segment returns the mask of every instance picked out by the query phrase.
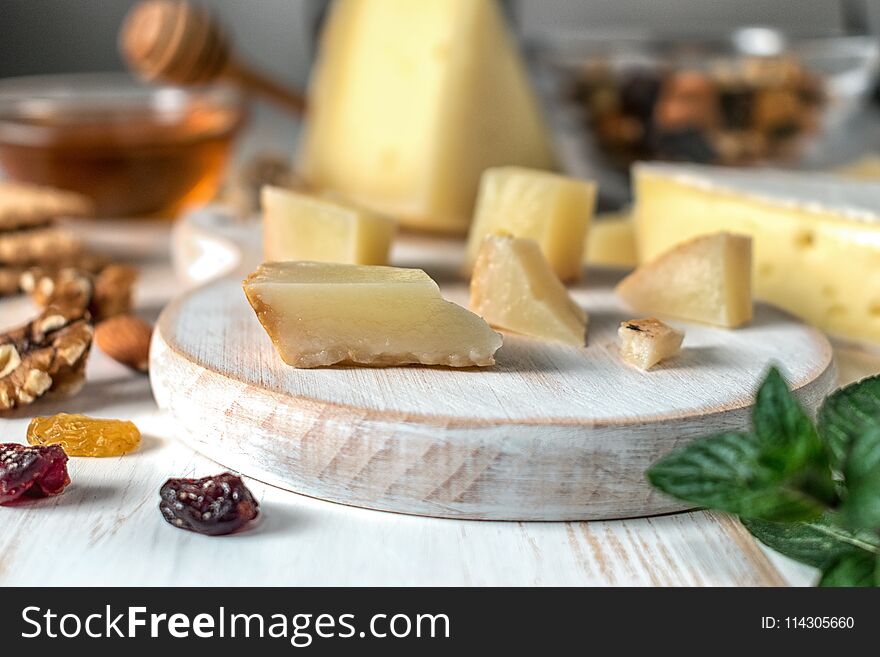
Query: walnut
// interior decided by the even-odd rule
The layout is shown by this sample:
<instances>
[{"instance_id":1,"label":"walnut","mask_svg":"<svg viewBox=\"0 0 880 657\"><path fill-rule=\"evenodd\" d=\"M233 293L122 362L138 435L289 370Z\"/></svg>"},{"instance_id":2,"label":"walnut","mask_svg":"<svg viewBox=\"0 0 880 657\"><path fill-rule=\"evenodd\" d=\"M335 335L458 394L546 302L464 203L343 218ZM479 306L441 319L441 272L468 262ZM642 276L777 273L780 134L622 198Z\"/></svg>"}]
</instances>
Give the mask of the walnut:
<instances>
[{"instance_id":1,"label":"walnut","mask_svg":"<svg viewBox=\"0 0 880 657\"><path fill-rule=\"evenodd\" d=\"M137 277L137 270L127 265L107 264L103 260L98 267L96 261L81 264L96 265L91 267L72 266L59 269L32 268L23 274L20 281L21 288L28 293L36 304L43 307L53 302L60 288L74 281L84 289L88 286L88 300L86 304L95 322L120 314L128 313L131 309L133 287Z\"/></svg>"},{"instance_id":2,"label":"walnut","mask_svg":"<svg viewBox=\"0 0 880 657\"><path fill-rule=\"evenodd\" d=\"M20 267L10 266L0 266L0 297L13 295L18 293L20 288L20 279L23 271Z\"/></svg>"},{"instance_id":3,"label":"walnut","mask_svg":"<svg viewBox=\"0 0 880 657\"><path fill-rule=\"evenodd\" d=\"M137 270L133 267L125 265L111 264L102 270L96 277L94 282L95 288L94 296L91 307L92 314L96 322L112 317L130 312L132 305L132 297L133 287L138 275Z\"/></svg>"},{"instance_id":4,"label":"walnut","mask_svg":"<svg viewBox=\"0 0 880 657\"><path fill-rule=\"evenodd\" d=\"M79 390L84 382L85 366L91 346L94 331L88 310L93 294L92 282L83 277L74 277L59 285L50 303L37 318L0 336L0 412L31 403L47 393L73 394Z\"/></svg>"}]
</instances>

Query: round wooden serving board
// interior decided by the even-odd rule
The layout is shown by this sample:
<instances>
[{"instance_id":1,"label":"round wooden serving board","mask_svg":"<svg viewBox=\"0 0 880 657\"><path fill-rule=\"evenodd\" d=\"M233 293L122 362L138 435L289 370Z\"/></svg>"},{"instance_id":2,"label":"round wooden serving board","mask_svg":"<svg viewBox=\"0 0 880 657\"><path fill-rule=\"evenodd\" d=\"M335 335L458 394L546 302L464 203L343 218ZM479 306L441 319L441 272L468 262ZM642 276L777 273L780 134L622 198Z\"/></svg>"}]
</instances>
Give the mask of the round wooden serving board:
<instances>
[{"instance_id":1,"label":"round wooden serving board","mask_svg":"<svg viewBox=\"0 0 880 657\"><path fill-rule=\"evenodd\" d=\"M686 331L684 349L678 357L646 374L629 367L618 358L616 331L620 322L638 315L624 308L612 292L614 276L593 270L572 292L590 314L589 345L581 350L506 334L494 368L462 370L426 367L294 369L281 361L244 297L239 274L205 286L170 304L159 319L151 353L151 380L158 404L173 415L184 441L224 466L283 488L330 501L388 511L454 518L521 520L583 520L639 516L682 510L682 505L652 490L643 477L647 467L670 450L708 433L748 428L753 393L770 363L780 364L800 400L812 411L835 385L831 346L820 332L769 306L759 305L752 325L733 331L670 321ZM409 237L394 247L394 264L422 267L439 282L446 298L467 305L467 285L457 277L463 246L451 241Z\"/></svg>"}]
</instances>

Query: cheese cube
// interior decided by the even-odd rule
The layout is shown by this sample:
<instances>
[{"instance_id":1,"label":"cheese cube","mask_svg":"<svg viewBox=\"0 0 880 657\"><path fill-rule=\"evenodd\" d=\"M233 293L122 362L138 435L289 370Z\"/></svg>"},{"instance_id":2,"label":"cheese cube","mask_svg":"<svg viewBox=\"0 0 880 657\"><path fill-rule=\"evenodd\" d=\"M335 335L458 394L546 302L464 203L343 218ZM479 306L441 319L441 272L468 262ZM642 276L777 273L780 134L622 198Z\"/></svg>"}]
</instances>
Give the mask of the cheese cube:
<instances>
[{"instance_id":1,"label":"cheese cube","mask_svg":"<svg viewBox=\"0 0 880 657\"><path fill-rule=\"evenodd\" d=\"M534 241L506 236L487 236L483 241L475 266L471 282L471 309L495 327L542 339L578 346L584 346L587 314L570 296L566 289L553 272Z\"/></svg>"},{"instance_id":2,"label":"cheese cube","mask_svg":"<svg viewBox=\"0 0 880 657\"><path fill-rule=\"evenodd\" d=\"M502 165L519 165L553 169L556 163L551 142L524 64L495 0L337 0L327 22L309 94L309 109L298 154L298 169L312 186L331 190L397 219L403 226L464 235L471 220L480 175L486 168Z\"/></svg>"},{"instance_id":3,"label":"cheese cube","mask_svg":"<svg viewBox=\"0 0 880 657\"><path fill-rule=\"evenodd\" d=\"M639 311L661 314L727 327L735 327L750 321L752 317L751 268L751 238L725 233L697 237L681 244L638 268L619 283L616 289L618 295Z\"/></svg>"},{"instance_id":4,"label":"cheese cube","mask_svg":"<svg viewBox=\"0 0 880 657\"><path fill-rule=\"evenodd\" d=\"M553 270L562 281L576 279L581 275L584 246L594 208L596 189L593 183L544 172L513 167L486 170L481 180L478 202L467 245L467 266L472 269L484 236L505 234L535 240Z\"/></svg>"},{"instance_id":5,"label":"cheese cube","mask_svg":"<svg viewBox=\"0 0 880 657\"><path fill-rule=\"evenodd\" d=\"M630 212L611 215L600 215L595 217L590 226L585 253L585 261L588 265L593 266L631 269L637 265L638 259L635 238L635 224Z\"/></svg>"},{"instance_id":6,"label":"cheese cube","mask_svg":"<svg viewBox=\"0 0 880 657\"><path fill-rule=\"evenodd\" d=\"M654 318L639 320L630 320L622 322L618 330L621 357L626 362L642 370L648 370L655 365L673 356L679 352L685 334Z\"/></svg>"},{"instance_id":7,"label":"cheese cube","mask_svg":"<svg viewBox=\"0 0 880 657\"><path fill-rule=\"evenodd\" d=\"M264 210L264 259L268 261L303 260L372 265L387 265L389 252L396 226L392 220L329 198L322 198L285 189L268 186L262 189L262 206Z\"/></svg>"},{"instance_id":8,"label":"cheese cube","mask_svg":"<svg viewBox=\"0 0 880 657\"><path fill-rule=\"evenodd\" d=\"M289 365L305 368L345 363L386 366L416 363L457 367L493 365L495 352L501 345L501 338L480 317L453 303L443 300L436 283L421 270L388 267L308 262L264 263L244 281L243 288L251 305L282 359Z\"/></svg>"}]
</instances>

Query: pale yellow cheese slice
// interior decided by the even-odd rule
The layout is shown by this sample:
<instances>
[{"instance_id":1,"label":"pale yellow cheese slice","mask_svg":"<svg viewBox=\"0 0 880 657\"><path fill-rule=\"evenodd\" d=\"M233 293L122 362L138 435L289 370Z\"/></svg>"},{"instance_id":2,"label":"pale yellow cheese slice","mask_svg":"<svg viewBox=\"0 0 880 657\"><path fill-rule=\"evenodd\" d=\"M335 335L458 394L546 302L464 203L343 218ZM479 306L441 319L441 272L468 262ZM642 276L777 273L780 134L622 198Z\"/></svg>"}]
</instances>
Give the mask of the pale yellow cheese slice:
<instances>
[{"instance_id":1,"label":"pale yellow cheese slice","mask_svg":"<svg viewBox=\"0 0 880 657\"><path fill-rule=\"evenodd\" d=\"M534 240L558 277L565 281L579 278L583 269L582 258L595 202L596 187L594 183L545 172L516 167L506 167L487 170L482 176L478 201L467 244L467 266L472 269L484 236L504 234Z\"/></svg>"},{"instance_id":2,"label":"pale yellow cheese slice","mask_svg":"<svg viewBox=\"0 0 880 657\"><path fill-rule=\"evenodd\" d=\"M880 341L880 185L827 174L765 170L738 170L690 165L639 164L635 169L637 241L641 259L651 259L675 244L701 234L726 231L752 236L754 244L753 272L756 297L775 304L836 335L852 339Z\"/></svg>"},{"instance_id":3,"label":"pale yellow cheese slice","mask_svg":"<svg viewBox=\"0 0 880 657\"><path fill-rule=\"evenodd\" d=\"M309 93L309 109L298 155L298 168L312 186L335 191L397 219L402 225L449 233L465 234L471 219L479 178L484 169L505 164L554 169L557 160L525 67L496 0L336 0L327 21Z\"/></svg>"},{"instance_id":4,"label":"pale yellow cheese slice","mask_svg":"<svg viewBox=\"0 0 880 657\"><path fill-rule=\"evenodd\" d=\"M276 187L266 186L262 191L264 238L264 259L268 261L303 260L372 265L387 265L389 252L395 231L395 223L390 219L335 199L314 196Z\"/></svg>"},{"instance_id":5,"label":"pale yellow cheese slice","mask_svg":"<svg viewBox=\"0 0 880 657\"><path fill-rule=\"evenodd\" d=\"M737 327L752 319L751 261L751 238L725 233L717 233L698 237L678 245L635 270L618 284L617 293L634 309L648 313L664 315L726 327Z\"/></svg>"},{"instance_id":6,"label":"pale yellow cheese slice","mask_svg":"<svg viewBox=\"0 0 880 657\"><path fill-rule=\"evenodd\" d=\"M421 270L387 267L298 261L264 263L244 281L243 286L248 299L282 359L289 365L306 368L345 363L384 366L420 363L456 367L494 365L494 354L501 345L501 336L493 331L483 319L464 308L443 299L435 282Z\"/></svg>"},{"instance_id":7,"label":"pale yellow cheese slice","mask_svg":"<svg viewBox=\"0 0 880 657\"><path fill-rule=\"evenodd\" d=\"M487 236L483 241L474 269L470 289L471 295L470 308L495 327L546 340L559 342L582 347L585 342L587 314L572 298L552 270L534 241L506 236Z\"/></svg>"}]
</instances>

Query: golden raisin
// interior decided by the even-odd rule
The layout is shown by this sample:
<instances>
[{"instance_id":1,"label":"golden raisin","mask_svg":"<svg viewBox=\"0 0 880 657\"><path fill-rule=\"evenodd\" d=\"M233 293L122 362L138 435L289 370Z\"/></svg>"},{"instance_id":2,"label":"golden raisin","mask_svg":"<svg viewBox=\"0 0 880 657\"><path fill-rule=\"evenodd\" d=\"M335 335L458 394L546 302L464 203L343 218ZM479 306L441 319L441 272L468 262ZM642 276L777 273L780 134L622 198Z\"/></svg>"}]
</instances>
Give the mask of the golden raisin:
<instances>
[{"instance_id":1,"label":"golden raisin","mask_svg":"<svg viewBox=\"0 0 880 657\"><path fill-rule=\"evenodd\" d=\"M27 430L27 441L32 445L60 445L69 456L88 456L93 457L118 456L136 449L140 442L140 431L131 421L92 418L81 414L68 414L62 413L48 417L34 417Z\"/></svg>"}]
</instances>

